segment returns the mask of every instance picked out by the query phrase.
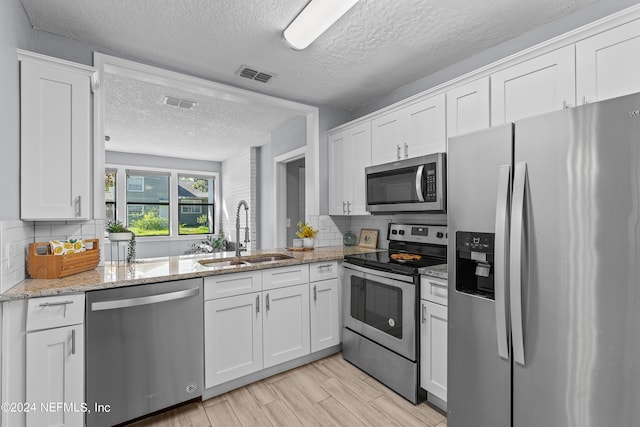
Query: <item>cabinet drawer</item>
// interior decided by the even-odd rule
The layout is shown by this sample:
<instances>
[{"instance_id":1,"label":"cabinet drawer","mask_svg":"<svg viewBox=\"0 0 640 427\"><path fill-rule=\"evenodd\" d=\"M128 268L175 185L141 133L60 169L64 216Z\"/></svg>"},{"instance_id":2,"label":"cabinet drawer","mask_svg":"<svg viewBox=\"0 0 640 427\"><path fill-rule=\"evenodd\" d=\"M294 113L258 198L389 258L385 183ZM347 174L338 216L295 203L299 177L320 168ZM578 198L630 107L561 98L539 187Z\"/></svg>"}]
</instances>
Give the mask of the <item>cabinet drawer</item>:
<instances>
[{"instance_id":1,"label":"cabinet drawer","mask_svg":"<svg viewBox=\"0 0 640 427\"><path fill-rule=\"evenodd\" d=\"M290 286L309 283L309 265L306 264L270 269L262 271L263 289L266 290Z\"/></svg>"},{"instance_id":2,"label":"cabinet drawer","mask_svg":"<svg viewBox=\"0 0 640 427\"><path fill-rule=\"evenodd\" d=\"M262 276L260 271L250 271L252 272L217 275L204 278L204 300L208 300L262 291Z\"/></svg>"},{"instance_id":3,"label":"cabinet drawer","mask_svg":"<svg viewBox=\"0 0 640 427\"><path fill-rule=\"evenodd\" d=\"M421 289L420 287L421 294L420 298L429 301L446 306L447 306L448 296L448 285L446 280L427 276L421 276Z\"/></svg>"},{"instance_id":4,"label":"cabinet drawer","mask_svg":"<svg viewBox=\"0 0 640 427\"><path fill-rule=\"evenodd\" d=\"M32 331L44 329L49 329L83 323L84 319L85 294L73 294L29 299L27 311L27 331Z\"/></svg>"},{"instance_id":5,"label":"cabinet drawer","mask_svg":"<svg viewBox=\"0 0 640 427\"><path fill-rule=\"evenodd\" d=\"M330 279L337 278L338 276L338 261L328 261L324 262L310 264L309 269L309 281L312 282Z\"/></svg>"}]
</instances>

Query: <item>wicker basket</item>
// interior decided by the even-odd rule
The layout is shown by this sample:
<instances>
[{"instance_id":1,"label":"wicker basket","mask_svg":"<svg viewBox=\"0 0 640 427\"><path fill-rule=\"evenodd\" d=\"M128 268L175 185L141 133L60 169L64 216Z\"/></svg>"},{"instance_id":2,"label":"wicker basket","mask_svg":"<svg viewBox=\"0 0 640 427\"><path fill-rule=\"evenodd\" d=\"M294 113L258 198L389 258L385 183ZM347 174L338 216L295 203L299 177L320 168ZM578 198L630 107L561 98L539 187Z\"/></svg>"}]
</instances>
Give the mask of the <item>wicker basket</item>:
<instances>
[{"instance_id":1,"label":"wicker basket","mask_svg":"<svg viewBox=\"0 0 640 427\"><path fill-rule=\"evenodd\" d=\"M99 239L88 239L84 241L88 244L92 243L92 247L83 252L64 255L52 255L50 249L49 242L39 242L30 244L27 262L27 269L30 277L36 279L49 279L60 278L96 268L100 259ZM46 246L46 254L38 254L38 248Z\"/></svg>"}]
</instances>

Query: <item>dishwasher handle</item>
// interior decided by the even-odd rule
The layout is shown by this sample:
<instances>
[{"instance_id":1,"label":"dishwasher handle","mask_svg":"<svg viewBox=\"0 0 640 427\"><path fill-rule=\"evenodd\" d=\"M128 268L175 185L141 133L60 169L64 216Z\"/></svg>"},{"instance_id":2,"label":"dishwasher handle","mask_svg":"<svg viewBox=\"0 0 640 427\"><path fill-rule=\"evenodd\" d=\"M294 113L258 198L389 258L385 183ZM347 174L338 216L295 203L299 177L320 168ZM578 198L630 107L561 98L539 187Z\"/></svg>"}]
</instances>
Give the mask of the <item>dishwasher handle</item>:
<instances>
[{"instance_id":1,"label":"dishwasher handle","mask_svg":"<svg viewBox=\"0 0 640 427\"><path fill-rule=\"evenodd\" d=\"M91 305L91 311L97 311L118 309L153 304L170 301L191 297L199 294L199 287L190 289L141 297L114 300L98 302L93 302Z\"/></svg>"}]
</instances>

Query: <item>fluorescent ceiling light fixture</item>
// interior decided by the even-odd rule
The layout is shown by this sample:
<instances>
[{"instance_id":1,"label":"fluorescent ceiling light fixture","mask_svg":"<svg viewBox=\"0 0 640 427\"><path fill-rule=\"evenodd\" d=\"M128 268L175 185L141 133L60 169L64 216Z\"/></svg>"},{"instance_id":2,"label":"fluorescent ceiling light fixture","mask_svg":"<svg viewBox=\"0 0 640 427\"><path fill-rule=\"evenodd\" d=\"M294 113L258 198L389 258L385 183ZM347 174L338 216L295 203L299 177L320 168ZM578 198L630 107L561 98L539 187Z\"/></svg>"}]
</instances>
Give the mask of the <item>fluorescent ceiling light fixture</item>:
<instances>
[{"instance_id":1,"label":"fluorescent ceiling light fixture","mask_svg":"<svg viewBox=\"0 0 640 427\"><path fill-rule=\"evenodd\" d=\"M292 49L301 50L307 47L358 2L358 0L311 0L287 28L283 31L283 39Z\"/></svg>"}]
</instances>

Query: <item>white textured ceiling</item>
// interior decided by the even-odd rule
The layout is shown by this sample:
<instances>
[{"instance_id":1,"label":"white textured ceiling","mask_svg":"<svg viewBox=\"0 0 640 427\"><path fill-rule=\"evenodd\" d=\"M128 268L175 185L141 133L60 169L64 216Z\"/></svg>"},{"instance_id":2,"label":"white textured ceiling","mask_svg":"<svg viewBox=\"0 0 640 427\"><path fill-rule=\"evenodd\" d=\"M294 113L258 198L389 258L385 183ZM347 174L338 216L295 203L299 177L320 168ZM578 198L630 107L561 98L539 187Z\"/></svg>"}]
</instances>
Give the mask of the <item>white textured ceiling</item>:
<instances>
[{"instance_id":1,"label":"white textured ceiling","mask_svg":"<svg viewBox=\"0 0 640 427\"><path fill-rule=\"evenodd\" d=\"M250 103L218 98L198 93L197 87L192 91L182 90L117 74L106 73L104 78L105 98L105 133L110 139L106 144L106 150L218 161L223 161L251 146L260 146L269 142L271 131L296 115L291 111L256 102ZM165 96L198 102L193 109L186 109L161 103Z\"/></svg>"},{"instance_id":2,"label":"white textured ceiling","mask_svg":"<svg viewBox=\"0 0 640 427\"><path fill-rule=\"evenodd\" d=\"M282 31L306 4L306 0L21 0L34 28L92 44L99 48L159 64L223 83L307 103L353 110L399 87L595 2L589 0L361 0L341 19L309 47L302 51L290 50L281 40ZM243 63L277 76L265 85L235 75ZM245 122L245 128L253 125Z\"/></svg>"}]
</instances>

